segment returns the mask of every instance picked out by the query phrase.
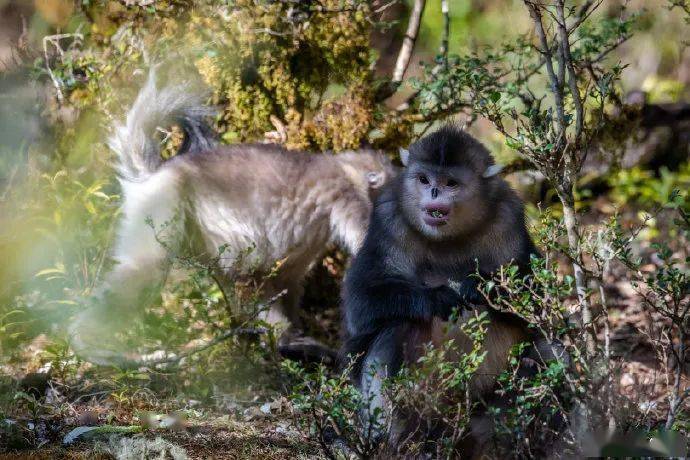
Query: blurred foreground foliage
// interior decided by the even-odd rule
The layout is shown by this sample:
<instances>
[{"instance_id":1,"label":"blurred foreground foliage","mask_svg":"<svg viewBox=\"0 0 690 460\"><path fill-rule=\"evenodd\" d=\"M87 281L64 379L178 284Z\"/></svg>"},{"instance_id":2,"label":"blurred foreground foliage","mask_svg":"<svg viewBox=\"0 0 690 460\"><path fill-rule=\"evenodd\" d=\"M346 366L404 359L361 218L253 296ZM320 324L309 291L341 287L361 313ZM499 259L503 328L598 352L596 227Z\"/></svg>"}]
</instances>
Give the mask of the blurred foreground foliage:
<instances>
[{"instance_id":1,"label":"blurred foreground foliage","mask_svg":"<svg viewBox=\"0 0 690 460\"><path fill-rule=\"evenodd\" d=\"M70 399L102 391L108 398L107 413L100 422L138 423L140 410L185 411L192 417L203 417L199 402L224 411L243 413L247 404L269 398L265 389L290 394L297 425L313 439L331 438L334 429L361 455L383 448L357 431L362 398L344 377L323 368L305 369L292 363L276 366L275 339L270 333L239 335L163 369L124 370L93 367L77 361L64 339L64 327L110 266L108 253L118 215L119 191L104 141L110 120L123 115L152 63L162 63L168 78L200 80L209 88L208 102L218 107L215 126L226 142L273 140L291 148L341 151L369 143L392 151L456 111L466 109L460 96L471 94L475 108L510 114L522 109L519 86L490 86L499 81L494 69L507 63L498 53L538 57L527 36L511 42L512 49L501 48L508 26L529 25L526 15L514 14L523 2L451 2L451 22L464 37L451 44L450 72L437 71L442 59L434 57L441 28L436 4L430 5L421 29L430 63L408 89L422 90L409 111L395 111L376 97L382 84L373 67L380 51L372 46L370 33L398 25L379 22L371 2L358 0L286 1L179 1L47 0L36 3L40 17L31 21L29 32L41 51L27 60L34 92L48 95L40 106L40 138L25 142L2 142L0 150L0 367L13 377L48 371L61 396L50 402L15 378L0 378L0 419L23 416L33 421L70 414ZM555 338L570 334L568 345L576 363L575 372L556 362L526 381L513 380L513 367L501 379L502 390L514 394L515 405L494 408L506 452L530 456L536 444L554 440L548 417L581 401L596 414L593 421L567 420L566 447L577 452L578 428L603 426L612 418L622 427L651 433L660 427L659 414L641 407L668 408L666 394L640 402L618 397L617 380L622 371L614 366L609 380L598 362L590 362L581 355L581 337L568 319L574 296L559 209L546 194L534 234L551 258L533 267L542 297L535 300L508 269L494 284L518 285L505 307L529 318ZM677 169L640 167L610 170L604 179L607 205L602 207L591 189L577 190L578 207L619 217L610 223L604 218L582 228L588 270L612 272L608 258L615 248L627 271L615 277L637 281L640 295L652 292L650 314L655 354L670 356L685 324L664 299L664 295L687 295L687 235L680 219L686 215L690 170L687 162ZM132 345L150 350L183 349L248 321L235 307L253 305L252 287L241 286L222 294L206 269L179 262L179 271L129 334ZM481 360L481 323L478 319L476 347L461 363L448 364L442 350L430 350L420 363L391 385L390 394L411 412L448 417L454 424L433 448L438 455L452 454L456 442L466 434L472 404L465 399L467 385ZM681 56L665 35L659 47L660 75L648 76L642 83L652 100L675 101L687 94L687 87L670 75ZM612 19L620 2L610 2L611 11L585 27L576 49L580 55L597 55L601 45L631 32L631 24ZM652 41L666 31L677 41L676 21L663 32L669 12L655 1L656 12L642 14L636 30ZM606 141L617 150L633 128L627 123L609 125ZM492 130L481 133L502 154L514 149ZM37 430L19 431L19 448L41 444ZM422 441L404 446L411 454L429 450L430 431L422 433ZM7 120L2 136L13 134L7 125L31 138L30 124ZM680 407L668 428L685 430L690 422ZM520 111L521 118L539 121L552 116L544 111ZM33 99L16 92L19 107L35 110ZM672 383L677 368L669 365L659 375ZM475 39L482 53L459 53ZM621 229L630 223L642 226L633 237ZM623 65L614 67L612 78L626 78ZM542 75L534 75L533 86L547 88ZM320 296L337 305L337 291ZM595 301L601 315L607 314L603 299ZM668 239L668 246L652 245ZM543 141L540 136L522 143ZM518 59L507 64L525 65Z\"/></svg>"},{"instance_id":2,"label":"blurred foreground foliage","mask_svg":"<svg viewBox=\"0 0 690 460\"><path fill-rule=\"evenodd\" d=\"M170 82L196 80L209 88L209 103L217 107L216 128L227 142L260 141L266 137L290 147L334 151L356 148L368 141L371 131L379 131L378 144L407 142L411 124L384 115L388 109L375 101L372 65L376 57L369 45L369 34L378 26L369 2L328 0L323 2L183 1L138 2L96 1L73 2L57 0L41 2L28 34L44 51L27 60L33 86L46 101L41 101L39 135L22 126L3 146L2 177L4 187L1 248L7 262L0 269L2 307L0 349L6 354L48 328L59 333L65 321L109 267L108 251L118 211L119 192L105 140L111 119L123 116L151 64L160 63ZM24 95L14 92L18 104L29 112L35 111L35 94ZM2 117L12 121L12 111Z\"/></svg>"},{"instance_id":3,"label":"blurred foreground foliage","mask_svg":"<svg viewBox=\"0 0 690 460\"><path fill-rule=\"evenodd\" d=\"M214 126L227 142L274 140L292 148L338 151L360 147L377 130L378 145L406 143L412 124L386 115L388 109L375 100L372 64L376 57L369 45L369 33L378 25L367 1L327 2L189 2L41 1L28 31L39 52L27 52L21 72L28 68L30 86L23 92L25 81L2 80L14 107L0 109L0 117L9 123L2 133L0 165L0 252L5 260L0 267L0 370L9 377L0 379L0 449L35 447L52 435L44 420L55 420L59 427L69 422L69 402L85 394L105 395L106 423L139 423L138 411L188 411L201 405L241 414L248 404L277 389L276 343L273 334L250 316L257 286L232 286L222 293L206 267L194 266L180 259L168 285L125 336L132 348L144 351L176 350L183 353L241 325L249 330L157 369L136 370L94 367L79 361L70 351L64 329L110 267L109 251L119 213L119 189L105 142L110 121L123 116L151 64L160 63L169 82L189 80L201 82L209 89L208 103L218 108ZM50 402L42 394L46 381L59 386ZM38 375L38 385L21 377ZM16 426L5 426L5 419L21 422ZM338 298L336 291L320 297Z\"/></svg>"}]
</instances>

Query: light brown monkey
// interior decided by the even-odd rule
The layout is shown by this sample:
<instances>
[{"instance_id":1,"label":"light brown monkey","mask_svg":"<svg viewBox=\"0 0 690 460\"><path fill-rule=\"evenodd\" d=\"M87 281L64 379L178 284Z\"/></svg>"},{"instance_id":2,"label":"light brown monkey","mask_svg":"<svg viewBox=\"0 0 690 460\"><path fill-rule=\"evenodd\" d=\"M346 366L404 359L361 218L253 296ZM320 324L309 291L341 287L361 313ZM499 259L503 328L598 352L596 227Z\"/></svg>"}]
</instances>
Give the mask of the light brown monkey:
<instances>
[{"instance_id":1,"label":"light brown monkey","mask_svg":"<svg viewBox=\"0 0 690 460\"><path fill-rule=\"evenodd\" d=\"M158 91L153 71L123 123L115 126L110 144L118 157L117 167L122 188L122 216L113 255L116 264L96 296L97 305L79 314L70 329L73 345L78 354L93 362L108 364L122 359L121 353L105 349L102 342L146 302L147 294L164 282L170 263L170 252L187 251L194 256L213 260L223 245L218 276L229 282L250 272L260 276L269 272L277 261L285 261L264 286L262 295L267 299L286 289L287 293L269 309L264 318L273 325L298 326L298 307L302 292L302 283L311 266L322 256L330 243L338 243L353 254L363 241L371 209L371 197L393 171L388 157L372 150L334 154L314 154L286 150L274 145L218 145L204 121L207 111L200 105L198 96L185 85L170 86ZM159 144L154 137L155 128L177 122L185 132L185 141L178 154L166 162L161 161Z\"/></svg>"}]
</instances>

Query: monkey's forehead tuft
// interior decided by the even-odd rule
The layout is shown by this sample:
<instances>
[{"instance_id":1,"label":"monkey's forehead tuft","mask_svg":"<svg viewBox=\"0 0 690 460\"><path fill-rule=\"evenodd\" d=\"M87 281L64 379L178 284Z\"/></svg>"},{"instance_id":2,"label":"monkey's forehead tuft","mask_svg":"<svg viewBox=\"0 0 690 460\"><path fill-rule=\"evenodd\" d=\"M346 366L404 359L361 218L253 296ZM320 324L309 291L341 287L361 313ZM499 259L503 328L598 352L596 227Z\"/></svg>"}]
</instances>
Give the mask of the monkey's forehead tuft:
<instances>
[{"instance_id":1,"label":"monkey's forehead tuft","mask_svg":"<svg viewBox=\"0 0 690 460\"><path fill-rule=\"evenodd\" d=\"M468 133L455 125L449 124L419 140L410 146L410 151L413 161L446 167L466 166L479 171L494 163L488 150L476 139Z\"/></svg>"}]
</instances>

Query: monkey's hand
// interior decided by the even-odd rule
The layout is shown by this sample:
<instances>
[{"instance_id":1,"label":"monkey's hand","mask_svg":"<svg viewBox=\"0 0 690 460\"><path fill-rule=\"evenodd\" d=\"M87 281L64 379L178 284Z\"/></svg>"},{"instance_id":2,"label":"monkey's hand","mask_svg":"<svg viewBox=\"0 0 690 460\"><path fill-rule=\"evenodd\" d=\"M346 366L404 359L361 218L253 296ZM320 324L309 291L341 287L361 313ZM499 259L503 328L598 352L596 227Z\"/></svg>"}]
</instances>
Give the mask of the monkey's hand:
<instances>
[{"instance_id":1,"label":"monkey's hand","mask_svg":"<svg viewBox=\"0 0 690 460\"><path fill-rule=\"evenodd\" d=\"M450 281L450 285L454 291L456 291L461 298L461 302L462 306L468 309L475 305L482 305L486 304L486 300L479 290L478 281L473 278L467 278L460 282L456 282Z\"/></svg>"},{"instance_id":2,"label":"monkey's hand","mask_svg":"<svg viewBox=\"0 0 690 460\"><path fill-rule=\"evenodd\" d=\"M463 297L454 289L446 285L442 285L434 288L429 289L429 294L432 299L433 309L433 315L438 317L445 321L448 320L453 311L453 309L463 304Z\"/></svg>"}]
</instances>

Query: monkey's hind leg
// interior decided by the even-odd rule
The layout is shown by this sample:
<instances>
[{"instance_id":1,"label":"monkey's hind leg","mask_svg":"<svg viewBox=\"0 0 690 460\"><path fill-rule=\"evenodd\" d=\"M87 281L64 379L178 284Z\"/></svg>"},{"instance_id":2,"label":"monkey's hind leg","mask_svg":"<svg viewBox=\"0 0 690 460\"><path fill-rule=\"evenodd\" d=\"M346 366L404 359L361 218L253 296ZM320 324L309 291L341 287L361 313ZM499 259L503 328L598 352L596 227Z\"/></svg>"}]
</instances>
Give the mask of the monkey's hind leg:
<instances>
[{"instance_id":1,"label":"monkey's hind leg","mask_svg":"<svg viewBox=\"0 0 690 460\"><path fill-rule=\"evenodd\" d=\"M405 409L394 406L386 394L386 380L397 375L404 365L414 365L424 353L426 344L431 341L431 324L406 322L388 327L382 330L370 345L362 363L361 372L357 380L365 405L361 416L365 433L372 433L372 441L380 441L385 439L391 452L396 452L401 442L419 431L421 420L414 414L407 413Z\"/></svg>"},{"instance_id":2,"label":"monkey's hind leg","mask_svg":"<svg viewBox=\"0 0 690 460\"><path fill-rule=\"evenodd\" d=\"M393 421L393 409L391 401L385 396L385 380L397 374L403 362L403 345L400 340L400 326L383 329L373 341L362 362L359 384L364 403L361 415L362 424L365 433L369 433L373 441L381 441L386 435L391 434Z\"/></svg>"},{"instance_id":3,"label":"monkey's hind leg","mask_svg":"<svg viewBox=\"0 0 690 460\"><path fill-rule=\"evenodd\" d=\"M271 284L264 287L265 291L264 295L267 299L279 293L284 289L285 293L263 313L262 319L274 327L278 336L278 351L282 357L302 362L321 362L328 365L334 364L337 360L337 352L314 338L306 335L303 322L300 313L301 300L304 292L302 270L298 271L293 271L277 277Z\"/></svg>"},{"instance_id":4,"label":"monkey's hind leg","mask_svg":"<svg viewBox=\"0 0 690 460\"><path fill-rule=\"evenodd\" d=\"M277 331L302 330L302 323L299 313L300 303L304 290L302 283L302 277L296 276L290 276L286 273L281 273L274 278L265 282L263 288L262 297L269 299L277 295L281 296L268 306L261 314L261 319L273 326Z\"/></svg>"},{"instance_id":5,"label":"monkey's hind leg","mask_svg":"<svg viewBox=\"0 0 690 460\"><path fill-rule=\"evenodd\" d=\"M183 227L182 218L180 214L178 188L173 176L165 171L160 171L142 183L123 182L124 203L123 214L113 255L115 266L107 276L104 282L88 300L89 306L75 318L69 328L72 348L78 355L91 362L104 365L123 363L132 358L131 353L121 347L117 340L118 333L132 328L137 313L150 301L153 294L157 292L165 278L169 264L169 250L176 250Z\"/></svg>"}]
</instances>

